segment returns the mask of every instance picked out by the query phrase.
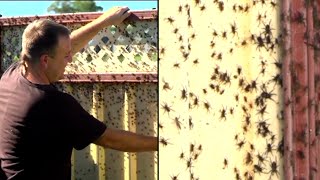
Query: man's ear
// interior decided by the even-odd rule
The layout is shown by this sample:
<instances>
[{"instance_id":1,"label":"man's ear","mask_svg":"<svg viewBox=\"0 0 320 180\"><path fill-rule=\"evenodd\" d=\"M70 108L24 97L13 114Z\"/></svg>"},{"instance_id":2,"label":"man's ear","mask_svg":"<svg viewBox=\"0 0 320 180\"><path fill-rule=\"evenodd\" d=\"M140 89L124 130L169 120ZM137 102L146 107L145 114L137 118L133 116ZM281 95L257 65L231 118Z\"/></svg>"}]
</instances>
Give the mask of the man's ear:
<instances>
[{"instance_id":1,"label":"man's ear","mask_svg":"<svg viewBox=\"0 0 320 180\"><path fill-rule=\"evenodd\" d=\"M40 63L39 63L42 69L46 70L48 67L49 59L49 55L45 54L44 54L40 56Z\"/></svg>"}]
</instances>

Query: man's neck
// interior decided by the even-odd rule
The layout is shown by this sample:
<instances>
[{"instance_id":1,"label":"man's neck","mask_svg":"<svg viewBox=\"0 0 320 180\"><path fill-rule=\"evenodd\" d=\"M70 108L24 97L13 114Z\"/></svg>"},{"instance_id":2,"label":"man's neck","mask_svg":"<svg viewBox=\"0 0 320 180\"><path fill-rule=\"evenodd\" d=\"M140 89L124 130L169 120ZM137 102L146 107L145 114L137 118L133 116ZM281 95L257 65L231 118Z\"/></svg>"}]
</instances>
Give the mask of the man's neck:
<instances>
[{"instance_id":1,"label":"man's neck","mask_svg":"<svg viewBox=\"0 0 320 180\"><path fill-rule=\"evenodd\" d=\"M39 84L46 85L50 84L50 83L46 76L38 70L37 69L39 68L35 68L32 66L24 64L21 73L22 71L22 75L29 81L35 84Z\"/></svg>"}]
</instances>

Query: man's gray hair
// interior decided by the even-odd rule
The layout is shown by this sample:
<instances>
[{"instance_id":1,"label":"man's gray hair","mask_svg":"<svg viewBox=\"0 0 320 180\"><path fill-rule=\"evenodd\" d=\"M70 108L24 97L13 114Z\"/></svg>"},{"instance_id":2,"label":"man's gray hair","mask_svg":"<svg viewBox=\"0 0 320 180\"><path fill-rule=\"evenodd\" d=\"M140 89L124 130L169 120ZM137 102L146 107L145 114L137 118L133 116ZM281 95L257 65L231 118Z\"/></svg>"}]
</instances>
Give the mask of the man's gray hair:
<instances>
[{"instance_id":1,"label":"man's gray hair","mask_svg":"<svg viewBox=\"0 0 320 180\"><path fill-rule=\"evenodd\" d=\"M27 26L23 33L22 38L22 45L21 60L34 64L38 63L40 58L42 54L47 54L53 57L55 56L55 50L60 36L70 36L70 30L66 27L51 20L47 19L42 19L40 20L36 20Z\"/></svg>"}]
</instances>

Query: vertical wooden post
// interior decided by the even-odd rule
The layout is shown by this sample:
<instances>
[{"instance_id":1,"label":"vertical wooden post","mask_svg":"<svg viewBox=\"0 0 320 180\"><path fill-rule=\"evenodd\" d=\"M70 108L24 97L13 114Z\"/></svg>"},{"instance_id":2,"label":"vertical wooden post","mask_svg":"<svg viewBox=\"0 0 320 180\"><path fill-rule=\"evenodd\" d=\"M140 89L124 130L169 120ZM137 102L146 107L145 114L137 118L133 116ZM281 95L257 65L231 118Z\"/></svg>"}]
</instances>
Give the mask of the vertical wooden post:
<instances>
[{"instance_id":1,"label":"vertical wooden post","mask_svg":"<svg viewBox=\"0 0 320 180\"><path fill-rule=\"evenodd\" d=\"M320 98L320 53L319 49L318 49L314 51L314 55L315 81L315 92L316 90L315 97L315 127L314 131L315 135L315 145L314 143L315 148L315 152L316 156L314 157L316 162L315 167L311 167L316 171L315 174L316 174L315 179L319 179L320 177L319 171L320 169L320 161L318 157L320 153L320 144L319 142L320 138L319 134L320 122L320 102L319 104ZM312 36L314 37L313 42L318 48L320 45L320 28L319 24L314 23L314 31ZM314 11L315 12L312 12L318 16L313 16L313 21L319 23L320 15L320 1L315 1L313 5Z\"/></svg>"},{"instance_id":2,"label":"vertical wooden post","mask_svg":"<svg viewBox=\"0 0 320 180\"><path fill-rule=\"evenodd\" d=\"M289 15L290 0L283 0L282 3L282 14L281 12L282 20L282 24L283 44L283 64L282 69L283 67L284 100L285 105L284 106L284 116L285 120L284 131L284 165L285 179L293 179L293 163L292 165L293 156L292 158L293 148L292 134L293 122L292 105L293 99L291 89L291 75L290 71L291 57L292 55L290 50L291 44L289 32L291 31Z\"/></svg>"},{"instance_id":3,"label":"vertical wooden post","mask_svg":"<svg viewBox=\"0 0 320 180\"><path fill-rule=\"evenodd\" d=\"M128 129L131 133L132 132L136 133L136 117L137 117L135 104L136 96L133 94L136 94L136 89L132 86L128 86L127 90L125 93L125 110L129 116L125 119L128 123ZM129 179L132 180L137 180L137 157L136 153L128 153L129 155ZM130 95L130 99L129 97Z\"/></svg>"},{"instance_id":4,"label":"vertical wooden post","mask_svg":"<svg viewBox=\"0 0 320 180\"><path fill-rule=\"evenodd\" d=\"M308 45L307 51L308 65L308 93L309 97L308 102L309 112L308 110L309 122L309 128L310 138L309 145L310 143L309 150L310 161L309 164L309 170L310 174L309 179L318 179L317 176L317 171L316 167L317 155L316 149L317 145L316 136L315 131L316 133L315 114L315 101L316 103L315 96L315 69L314 52L314 48L313 48ZM307 34L307 39L304 41L308 44L314 44L314 30L313 25L314 27L313 19L314 21L313 14L313 4L310 3L306 5L307 15L306 14Z\"/></svg>"},{"instance_id":5,"label":"vertical wooden post","mask_svg":"<svg viewBox=\"0 0 320 180\"><path fill-rule=\"evenodd\" d=\"M93 113L95 117L101 121L105 120L104 119L104 99L103 90L100 83L94 83L93 86ZM93 153L92 156L97 168L98 174L98 176L97 174L99 180L105 179L105 165L106 161L105 154L105 149L94 144L91 144L90 147L92 151L91 152Z\"/></svg>"}]
</instances>

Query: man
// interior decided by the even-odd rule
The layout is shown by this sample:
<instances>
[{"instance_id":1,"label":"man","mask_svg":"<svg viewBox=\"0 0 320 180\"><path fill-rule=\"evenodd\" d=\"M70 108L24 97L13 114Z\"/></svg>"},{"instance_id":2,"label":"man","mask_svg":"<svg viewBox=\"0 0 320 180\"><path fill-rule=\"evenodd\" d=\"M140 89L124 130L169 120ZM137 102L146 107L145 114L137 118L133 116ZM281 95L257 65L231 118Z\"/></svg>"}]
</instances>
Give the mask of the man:
<instances>
[{"instance_id":1,"label":"man","mask_svg":"<svg viewBox=\"0 0 320 180\"><path fill-rule=\"evenodd\" d=\"M3 75L0 81L0 153L2 179L18 180L22 179L29 180L62 180L71 178L71 154L73 148L80 150L92 143L108 148L128 152L157 151L157 138L135 134L130 132L108 128L101 122L86 112L72 96L57 90L52 84L62 78L67 63L71 62L73 55L82 48L104 27L119 24L130 15L128 7L115 7L106 12L98 18L70 34L69 29L50 20L38 20L28 25L23 34L22 43L21 61L10 66Z\"/></svg>"}]
</instances>

